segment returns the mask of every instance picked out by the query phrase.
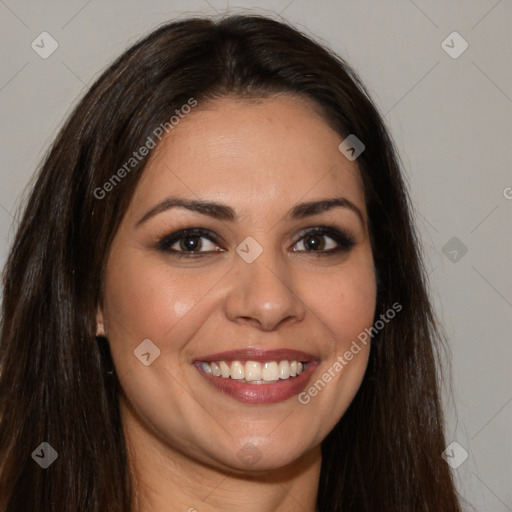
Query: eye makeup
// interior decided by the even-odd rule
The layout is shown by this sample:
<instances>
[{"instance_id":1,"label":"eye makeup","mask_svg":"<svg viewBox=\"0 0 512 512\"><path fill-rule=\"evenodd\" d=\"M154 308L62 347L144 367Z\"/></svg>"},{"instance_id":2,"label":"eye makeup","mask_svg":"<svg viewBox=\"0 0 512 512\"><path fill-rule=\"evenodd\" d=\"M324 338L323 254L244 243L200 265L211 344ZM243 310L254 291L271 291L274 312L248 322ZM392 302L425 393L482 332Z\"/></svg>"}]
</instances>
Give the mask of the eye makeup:
<instances>
[{"instance_id":1,"label":"eye makeup","mask_svg":"<svg viewBox=\"0 0 512 512\"><path fill-rule=\"evenodd\" d=\"M219 252L226 252L223 248L214 250L200 251L204 244L194 242L205 239L214 244L218 247L222 247L221 238L209 229L201 228L186 228L174 232L161 238L157 243L157 249L163 252L170 253L173 257L184 258L195 258L202 257ZM300 243L309 245L310 250L302 250L292 249L292 252L298 252L310 254L317 256L326 256L350 251L356 242L353 236L347 232L331 226L322 225L302 230L298 239L294 244L294 246ZM327 249L322 248L327 244L324 239L330 239L335 243L335 247ZM191 242L188 245L182 241ZM179 248L172 247L178 244ZM323 249L317 250L318 246Z\"/></svg>"}]
</instances>

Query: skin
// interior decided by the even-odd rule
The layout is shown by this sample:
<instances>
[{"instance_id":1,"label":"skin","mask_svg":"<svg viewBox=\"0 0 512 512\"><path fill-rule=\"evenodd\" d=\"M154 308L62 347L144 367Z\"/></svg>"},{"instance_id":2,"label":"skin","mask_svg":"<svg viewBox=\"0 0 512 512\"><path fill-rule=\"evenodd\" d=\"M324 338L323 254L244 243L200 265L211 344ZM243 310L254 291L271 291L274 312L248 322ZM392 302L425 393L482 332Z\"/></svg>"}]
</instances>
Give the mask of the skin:
<instances>
[{"instance_id":1,"label":"skin","mask_svg":"<svg viewBox=\"0 0 512 512\"><path fill-rule=\"evenodd\" d=\"M357 163L349 161L337 148L343 138L331 128L308 101L291 95L276 95L257 101L223 98L206 105L198 105L155 149L113 242L106 268L104 302L97 315L98 334L107 336L121 385L120 404L137 496L136 511L221 511L270 512L296 510L314 511L321 463L320 444L344 413L359 388L367 366L369 345L363 348L306 406L296 398L269 404L244 404L214 389L191 363L193 358L215 352L252 347L267 349L290 348L314 354L320 360L308 386L318 380L350 346L359 333L372 325L376 298L376 285L363 190ZM237 222L223 221L178 207L164 211L135 226L147 211L169 196L214 201L229 205L240 217ZM222 243L199 238L204 257L181 259L157 248L160 239L180 229L203 227L220 236ZM303 230L325 224L350 233L356 243L349 251L323 256L304 244ZM362 219L350 208L339 207L299 220L287 220L286 213L299 202L325 199L343 195L361 211ZM251 235L264 250L250 265L235 252L236 246ZM148 338L160 349L160 356L146 367L134 355L135 348ZM239 454L250 441L261 458L249 465ZM327 250L338 245L329 235L315 237Z\"/></svg>"}]
</instances>

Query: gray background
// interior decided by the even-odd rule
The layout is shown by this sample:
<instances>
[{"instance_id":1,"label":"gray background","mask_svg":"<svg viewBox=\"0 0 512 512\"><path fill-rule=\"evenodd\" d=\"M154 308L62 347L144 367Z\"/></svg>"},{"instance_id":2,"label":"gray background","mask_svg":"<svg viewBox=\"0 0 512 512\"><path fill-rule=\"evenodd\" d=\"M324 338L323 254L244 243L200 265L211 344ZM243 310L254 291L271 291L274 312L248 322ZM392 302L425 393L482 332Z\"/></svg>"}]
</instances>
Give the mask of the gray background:
<instances>
[{"instance_id":1,"label":"gray background","mask_svg":"<svg viewBox=\"0 0 512 512\"><path fill-rule=\"evenodd\" d=\"M2 167L0 171L0 266L3 266L16 224L14 217L20 196L70 108L99 74L128 45L163 22L189 14L212 14L240 11L280 15L332 47L354 65L382 111L398 146L416 210L415 215L424 246L433 298L448 335L453 357L453 394L451 399L446 385L445 406L448 417L447 442L457 441L470 455L454 472L461 492L478 511L512 511L512 446L510 435L512 420L511 351L512 283L510 270L512 189L511 156L512 97L511 46L512 6L511 0L433 1L392 0L387 2L291 0L228 2L222 0L166 1L162 0L101 2L97 0L45 1L0 1L1 54L0 89ZM49 32L60 46L51 56L44 60L30 46L43 30ZM470 44L458 58L449 57L440 44L455 30ZM461 46L449 38L446 43L458 50ZM449 454L459 459L462 453L458 448Z\"/></svg>"}]
</instances>

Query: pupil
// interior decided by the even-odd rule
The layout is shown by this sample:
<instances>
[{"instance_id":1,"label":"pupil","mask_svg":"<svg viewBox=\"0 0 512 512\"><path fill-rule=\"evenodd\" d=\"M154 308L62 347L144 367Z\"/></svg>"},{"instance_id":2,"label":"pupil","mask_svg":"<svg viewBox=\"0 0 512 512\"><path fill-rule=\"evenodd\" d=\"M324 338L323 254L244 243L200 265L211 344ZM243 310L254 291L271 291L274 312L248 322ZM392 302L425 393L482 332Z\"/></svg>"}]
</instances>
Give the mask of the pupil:
<instances>
[{"instance_id":1,"label":"pupil","mask_svg":"<svg viewBox=\"0 0 512 512\"><path fill-rule=\"evenodd\" d=\"M323 240L319 242L319 238L318 235L307 235L307 236L304 241L306 248L311 249L318 249L321 245L323 248Z\"/></svg>"},{"instance_id":2,"label":"pupil","mask_svg":"<svg viewBox=\"0 0 512 512\"><path fill-rule=\"evenodd\" d=\"M182 246L181 248L185 250L194 250L200 245L199 242L199 238L196 236L193 236L182 239Z\"/></svg>"}]
</instances>

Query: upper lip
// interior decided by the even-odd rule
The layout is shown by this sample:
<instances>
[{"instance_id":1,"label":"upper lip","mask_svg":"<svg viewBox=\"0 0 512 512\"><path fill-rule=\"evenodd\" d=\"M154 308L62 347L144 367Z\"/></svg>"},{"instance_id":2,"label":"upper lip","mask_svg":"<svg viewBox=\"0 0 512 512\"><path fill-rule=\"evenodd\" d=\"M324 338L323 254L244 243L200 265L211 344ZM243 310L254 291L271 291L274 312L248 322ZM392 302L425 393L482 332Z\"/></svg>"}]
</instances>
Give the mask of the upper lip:
<instances>
[{"instance_id":1,"label":"upper lip","mask_svg":"<svg viewBox=\"0 0 512 512\"><path fill-rule=\"evenodd\" d=\"M247 348L245 349L233 350L204 355L194 358L193 362L225 361L246 360L263 362L276 360L278 361L283 360L309 362L317 359L314 355L297 350L284 348L279 349L267 350L256 348Z\"/></svg>"}]
</instances>

